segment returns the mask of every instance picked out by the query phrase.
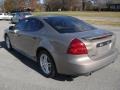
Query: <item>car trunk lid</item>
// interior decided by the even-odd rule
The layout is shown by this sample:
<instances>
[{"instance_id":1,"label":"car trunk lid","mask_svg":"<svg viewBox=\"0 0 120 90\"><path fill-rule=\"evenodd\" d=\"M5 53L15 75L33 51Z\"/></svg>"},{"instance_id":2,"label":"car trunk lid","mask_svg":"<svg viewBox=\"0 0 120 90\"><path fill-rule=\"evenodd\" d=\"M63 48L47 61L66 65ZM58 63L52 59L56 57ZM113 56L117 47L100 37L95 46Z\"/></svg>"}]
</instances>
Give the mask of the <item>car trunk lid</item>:
<instances>
[{"instance_id":1,"label":"car trunk lid","mask_svg":"<svg viewBox=\"0 0 120 90\"><path fill-rule=\"evenodd\" d=\"M80 39L86 46L86 47L88 51L88 56L93 59L96 60L96 59L104 56L111 52L115 46L114 44L115 42L115 37L113 33L108 31L102 30L97 29L97 30L86 31L82 32L75 33L73 34L72 32L71 37L74 38L72 37ZM69 33L68 35L70 35Z\"/></svg>"}]
</instances>

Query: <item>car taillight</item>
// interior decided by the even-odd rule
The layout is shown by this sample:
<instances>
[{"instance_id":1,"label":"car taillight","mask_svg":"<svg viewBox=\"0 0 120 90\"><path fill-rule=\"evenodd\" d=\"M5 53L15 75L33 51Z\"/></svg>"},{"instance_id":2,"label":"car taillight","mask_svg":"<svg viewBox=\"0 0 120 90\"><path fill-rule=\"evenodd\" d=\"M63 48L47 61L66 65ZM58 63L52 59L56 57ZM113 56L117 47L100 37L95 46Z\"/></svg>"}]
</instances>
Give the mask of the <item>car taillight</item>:
<instances>
[{"instance_id":1,"label":"car taillight","mask_svg":"<svg viewBox=\"0 0 120 90\"><path fill-rule=\"evenodd\" d=\"M88 51L84 43L78 39L73 39L75 40L71 40L73 41L71 42L67 51L67 54L78 55L84 54L88 54Z\"/></svg>"}]
</instances>

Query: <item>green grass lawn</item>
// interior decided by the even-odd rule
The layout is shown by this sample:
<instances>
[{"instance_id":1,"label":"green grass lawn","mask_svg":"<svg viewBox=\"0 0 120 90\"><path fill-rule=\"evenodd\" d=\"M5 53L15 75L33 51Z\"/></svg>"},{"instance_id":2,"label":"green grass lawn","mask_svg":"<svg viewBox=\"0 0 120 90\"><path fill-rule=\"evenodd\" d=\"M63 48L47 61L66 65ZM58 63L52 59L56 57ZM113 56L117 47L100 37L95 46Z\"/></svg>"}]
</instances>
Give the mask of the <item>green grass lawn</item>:
<instances>
[{"instance_id":1,"label":"green grass lawn","mask_svg":"<svg viewBox=\"0 0 120 90\"><path fill-rule=\"evenodd\" d=\"M73 11L69 11L65 12L35 12L32 14L37 15L62 15L75 16L88 17L109 17L120 18L120 12L95 12L91 11L87 12Z\"/></svg>"},{"instance_id":2,"label":"green grass lawn","mask_svg":"<svg viewBox=\"0 0 120 90\"><path fill-rule=\"evenodd\" d=\"M69 16L82 17L88 17L92 18L97 17L101 17L113 19L115 18L120 19L120 12L102 12L88 11L84 12L76 11L68 11L64 12L36 12L32 13L35 15L39 15L43 16L48 15L65 15ZM98 21L90 20L84 20L91 24L104 25L116 26L120 26L120 22L113 22L108 20L106 21L102 21L96 20Z\"/></svg>"},{"instance_id":3,"label":"green grass lawn","mask_svg":"<svg viewBox=\"0 0 120 90\"><path fill-rule=\"evenodd\" d=\"M108 21L100 21L88 20L84 20L88 23L98 25L107 25L120 27L120 22L116 22Z\"/></svg>"}]
</instances>

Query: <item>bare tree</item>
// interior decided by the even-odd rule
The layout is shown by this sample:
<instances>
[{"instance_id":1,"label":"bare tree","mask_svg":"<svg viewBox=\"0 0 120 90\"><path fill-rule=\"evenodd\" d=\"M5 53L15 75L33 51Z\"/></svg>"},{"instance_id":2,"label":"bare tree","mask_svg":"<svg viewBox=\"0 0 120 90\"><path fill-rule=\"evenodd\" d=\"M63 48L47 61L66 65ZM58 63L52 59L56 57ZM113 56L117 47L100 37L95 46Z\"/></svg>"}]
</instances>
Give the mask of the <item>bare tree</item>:
<instances>
[{"instance_id":1,"label":"bare tree","mask_svg":"<svg viewBox=\"0 0 120 90\"><path fill-rule=\"evenodd\" d=\"M18 5L17 3L18 6L19 11L20 10L24 10L25 6L25 0L18 0Z\"/></svg>"},{"instance_id":2,"label":"bare tree","mask_svg":"<svg viewBox=\"0 0 120 90\"><path fill-rule=\"evenodd\" d=\"M46 3L47 7L49 7L50 10L58 10L56 9L61 8L63 10L85 10L85 0L45 0L45 5Z\"/></svg>"},{"instance_id":3,"label":"bare tree","mask_svg":"<svg viewBox=\"0 0 120 90\"><path fill-rule=\"evenodd\" d=\"M17 7L19 10L30 9L33 11L36 9L37 5L37 0L18 0L17 3Z\"/></svg>"},{"instance_id":4,"label":"bare tree","mask_svg":"<svg viewBox=\"0 0 120 90\"><path fill-rule=\"evenodd\" d=\"M4 5L5 11L8 12L13 11L11 10L15 9L15 4L14 6L13 0L5 0Z\"/></svg>"}]
</instances>

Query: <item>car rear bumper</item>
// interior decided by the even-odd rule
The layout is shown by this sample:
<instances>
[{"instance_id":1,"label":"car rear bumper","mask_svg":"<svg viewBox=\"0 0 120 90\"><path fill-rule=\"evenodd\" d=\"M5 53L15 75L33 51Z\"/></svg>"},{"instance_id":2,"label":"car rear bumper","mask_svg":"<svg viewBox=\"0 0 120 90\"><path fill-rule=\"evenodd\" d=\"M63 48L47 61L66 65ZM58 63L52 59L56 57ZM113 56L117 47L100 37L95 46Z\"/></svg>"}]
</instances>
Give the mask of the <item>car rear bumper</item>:
<instances>
[{"instance_id":1,"label":"car rear bumper","mask_svg":"<svg viewBox=\"0 0 120 90\"><path fill-rule=\"evenodd\" d=\"M118 51L116 50L111 54L109 55L104 58L102 58L99 60L92 60L88 57L87 56L79 57L69 56L66 60L65 58L61 58L61 61L60 59L59 64L57 64L57 67L58 73L70 75L74 75L85 74L93 72L102 68L112 63L113 62L114 62L118 55Z\"/></svg>"}]
</instances>

